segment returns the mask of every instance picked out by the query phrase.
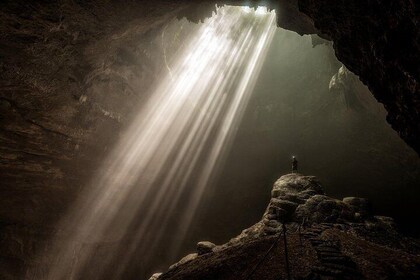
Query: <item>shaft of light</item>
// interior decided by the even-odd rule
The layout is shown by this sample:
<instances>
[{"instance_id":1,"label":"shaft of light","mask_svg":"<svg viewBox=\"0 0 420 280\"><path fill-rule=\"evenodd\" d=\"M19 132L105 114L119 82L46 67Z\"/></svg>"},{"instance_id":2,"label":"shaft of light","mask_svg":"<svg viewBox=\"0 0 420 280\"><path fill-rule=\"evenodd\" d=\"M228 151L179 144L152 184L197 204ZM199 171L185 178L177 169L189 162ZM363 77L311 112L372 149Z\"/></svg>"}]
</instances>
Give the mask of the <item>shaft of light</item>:
<instances>
[{"instance_id":1,"label":"shaft of light","mask_svg":"<svg viewBox=\"0 0 420 280\"><path fill-rule=\"evenodd\" d=\"M220 166L234 136L251 94L275 30L275 13L260 10L253 12L236 7L224 7L218 9L214 16L203 23L171 65L171 75L164 76L145 105L141 106L138 114L89 187L80 197L69 216L63 223L63 230L72 236L64 242L57 240L51 252L57 263L48 273L48 279L81 279L91 259L97 257L95 249L76 244L94 244L98 242L125 242L124 250L101 256L103 271L112 264L115 269L103 279L120 279L132 254L146 253L154 249L168 229L173 233L175 243L172 250L176 250L186 234L206 188ZM181 209L177 215L171 215L175 209ZM174 217L180 221L173 223Z\"/></svg>"}]
</instances>

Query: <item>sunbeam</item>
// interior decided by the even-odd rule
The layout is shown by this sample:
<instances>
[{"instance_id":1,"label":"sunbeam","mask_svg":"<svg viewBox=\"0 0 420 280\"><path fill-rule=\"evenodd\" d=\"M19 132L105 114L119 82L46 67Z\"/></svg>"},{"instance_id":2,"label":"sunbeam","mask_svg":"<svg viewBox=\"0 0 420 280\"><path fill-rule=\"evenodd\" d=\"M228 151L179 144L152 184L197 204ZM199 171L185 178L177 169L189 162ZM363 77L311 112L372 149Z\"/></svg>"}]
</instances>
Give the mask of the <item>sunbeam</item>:
<instances>
[{"instance_id":1,"label":"sunbeam","mask_svg":"<svg viewBox=\"0 0 420 280\"><path fill-rule=\"evenodd\" d=\"M275 30L275 13L264 8L252 9L236 7L220 7L211 18L204 21L170 65L171 72L166 77L162 77L147 102L139 108L138 114L87 189L80 197L63 223L63 228L72 235L66 242L56 241L51 253L57 264L48 272L48 279L81 279L91 259L101 254L93 247L75 245L99 242L124 242L125 246L117 249L111 254L101 255L101 268L94 268L107 274L106 279L120 279L130 258L135 254L142 254L155 249L165 232L171 231L173 238L173 247L169 249L175 252L182 241L193 219L202 197L222 162L236 131L251 94Z\"/></svg>"}]
</instances>

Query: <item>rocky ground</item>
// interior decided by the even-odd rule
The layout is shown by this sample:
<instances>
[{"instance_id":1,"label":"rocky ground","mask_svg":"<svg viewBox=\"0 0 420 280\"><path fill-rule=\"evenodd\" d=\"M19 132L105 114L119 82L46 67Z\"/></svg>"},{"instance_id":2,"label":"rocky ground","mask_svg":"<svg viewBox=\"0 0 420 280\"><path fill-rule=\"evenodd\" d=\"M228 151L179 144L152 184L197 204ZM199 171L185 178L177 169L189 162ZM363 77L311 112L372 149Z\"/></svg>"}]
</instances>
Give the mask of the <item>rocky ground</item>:
<instances>
[{"instance_id":1,"label":"rocky ground","mask_svg":"<svg viewBox=\"0 0 420 280\"><path fill-rule=\"evenodd\" d=\"M350 197L339 200L326 196L323 188L315 177L298 174L289 174L283 176L275 182L272 191L272 198L261 220L225 244L217 246L206 240L197 244L197 252L188 255L169 268L167 272L154 274L149 280L179 279L287 279L283 224L285 225L290 273L293 279L420 279L420 245L417 241L403 236L396 230L392 217L374 216L369 206L369 202L364 198Z\"/></svg>"}]
</instances>

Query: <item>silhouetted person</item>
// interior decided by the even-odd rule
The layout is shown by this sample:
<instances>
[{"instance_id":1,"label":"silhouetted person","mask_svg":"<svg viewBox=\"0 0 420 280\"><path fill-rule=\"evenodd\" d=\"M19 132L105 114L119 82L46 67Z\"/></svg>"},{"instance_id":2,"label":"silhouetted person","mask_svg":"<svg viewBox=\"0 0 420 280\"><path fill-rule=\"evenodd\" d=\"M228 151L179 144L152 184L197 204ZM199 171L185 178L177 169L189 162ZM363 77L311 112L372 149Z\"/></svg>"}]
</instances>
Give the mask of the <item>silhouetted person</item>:
<instances>
[{"instance_id":1,"label":"silhouetted person","mask_svg":"<svg viewBox=\"0 0 420 280\"><path fill-rule=\"evenodd\" d=\"M298 167L298 161L297 161L295 156L293 156L292 159L292 173L297 173Z\"/></svg>"}]
</instances>

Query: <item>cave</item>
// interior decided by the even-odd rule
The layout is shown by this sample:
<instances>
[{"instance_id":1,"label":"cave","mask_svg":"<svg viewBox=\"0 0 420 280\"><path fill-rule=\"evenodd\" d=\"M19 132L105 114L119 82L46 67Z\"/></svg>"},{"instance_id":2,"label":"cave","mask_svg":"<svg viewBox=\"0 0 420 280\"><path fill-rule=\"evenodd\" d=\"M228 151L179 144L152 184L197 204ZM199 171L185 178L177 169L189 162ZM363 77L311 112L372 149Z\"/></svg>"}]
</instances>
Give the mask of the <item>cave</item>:
<instances>
[{"instance_id":1,"label":"cave","mask_svg":"<svg viewBox=\"0 0 420 280\"><path fill-rule=\"evenodd\" d=\"M420 171L419 30L420 10L417 1L312 1L308 0L230 1L103 1L18 1L3 1L0 11L0 77L0 156L1 160L0 219L0 279L233 279L420 279L420 228L418 224Z\"/></svg>"}]
</instances>

